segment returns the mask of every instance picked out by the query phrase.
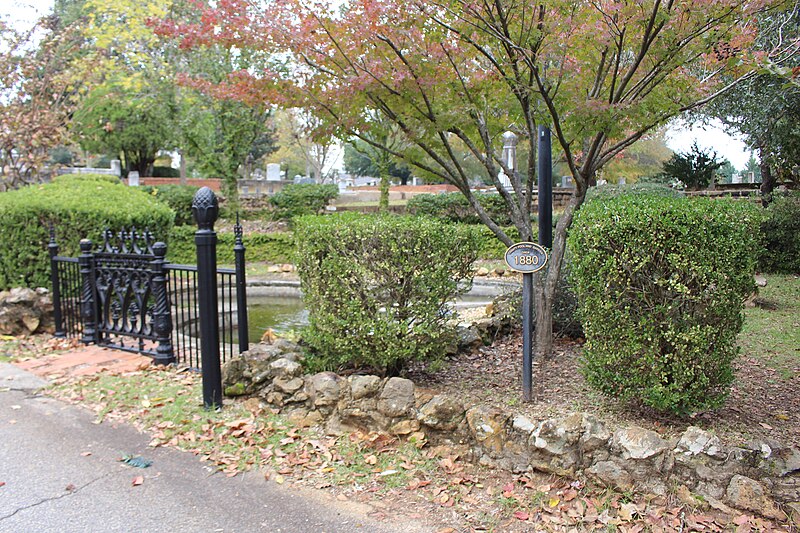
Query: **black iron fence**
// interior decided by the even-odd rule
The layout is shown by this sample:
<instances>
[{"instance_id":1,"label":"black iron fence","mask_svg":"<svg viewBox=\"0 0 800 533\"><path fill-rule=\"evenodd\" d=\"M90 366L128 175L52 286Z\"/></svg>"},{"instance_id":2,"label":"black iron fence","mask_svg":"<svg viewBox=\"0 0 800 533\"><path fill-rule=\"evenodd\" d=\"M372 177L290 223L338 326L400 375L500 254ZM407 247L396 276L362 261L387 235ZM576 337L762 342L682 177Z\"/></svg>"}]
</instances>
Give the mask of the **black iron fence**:
<instances>
[{"instance_id":1,"label":"black iron fence","mask_svg":"<svg viewBox=\"0 0 800 533\"><path fill-rule=\"evenodd\" d=\"M167 247L146 231L103 232L103 244L96 248L88 238L81 241L81 254L78 258L58 256L59 248L52 228L49 247L56 336L79 338L85 343L92 343L151 356L159 364L179 363L212 375L212 379L219 380L219 365L234 355L248 349L247 314L244 246L239 221L235 227L235 269L216 268L216 234L212 231L217 212L197 214L199 197L201 210L209 211L203 202L216 206L216 196L204 187L196 197L193 210L200 225L196 238L199 262L198 266L167 263L165 259ZM221 391L218 392L206 405L221 405Z\"/></svg>"}]
</instances>

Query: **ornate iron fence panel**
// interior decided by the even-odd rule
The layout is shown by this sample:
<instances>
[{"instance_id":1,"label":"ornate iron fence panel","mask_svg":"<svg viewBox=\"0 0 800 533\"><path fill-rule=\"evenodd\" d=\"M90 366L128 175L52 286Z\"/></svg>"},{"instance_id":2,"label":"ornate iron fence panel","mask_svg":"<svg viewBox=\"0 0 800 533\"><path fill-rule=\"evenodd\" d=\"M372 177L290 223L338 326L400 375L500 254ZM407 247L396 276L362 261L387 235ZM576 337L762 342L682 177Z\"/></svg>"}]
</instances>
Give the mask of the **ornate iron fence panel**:
<instances>
[{"instance_id":1,"label":"ornate iron fence panel","mask_svg":"<svg viewBox=\"0 0 800 533\"><path fill-rule=\"evenodd\" d=\"M51 262L51 277L57 337L80 337L81 341L152 356L159 365L178 362L194 369L202 369L201 349L200 306L198 295L198 266L171 264L165 260L166 244L155 241L149 231L138 232L134 229L117 233L107 230L103 233L103 242L96 250L89 239L80 242L81 254L76 258L59 256L53 228L48 246ZM247 349L248 345L242 229L237 220L235 228L235 269L217 268L216 273L218 302L215 314L219 327L219 350L222 362Z\"/></svg>"},{"instance_id":2,"label":"ornate iron fence panel","mask_svg":"<svg viewBox=\"0 0 800 533\"><path fill-rule=\"evenodd\" d=\"M193 369L202 369L200 338L202 333L200 327L200 313L197 282L197 265L167 264L165 268L168 273L168 291L170 295L173 321L175 325L172 338L177 362ZM247 342L247 337L241 323L238 301L241 297L237 292L236 269L218 268L217 273L219 340L221 363L240 353L240 340Z\"/></svg>"}]
</instances>

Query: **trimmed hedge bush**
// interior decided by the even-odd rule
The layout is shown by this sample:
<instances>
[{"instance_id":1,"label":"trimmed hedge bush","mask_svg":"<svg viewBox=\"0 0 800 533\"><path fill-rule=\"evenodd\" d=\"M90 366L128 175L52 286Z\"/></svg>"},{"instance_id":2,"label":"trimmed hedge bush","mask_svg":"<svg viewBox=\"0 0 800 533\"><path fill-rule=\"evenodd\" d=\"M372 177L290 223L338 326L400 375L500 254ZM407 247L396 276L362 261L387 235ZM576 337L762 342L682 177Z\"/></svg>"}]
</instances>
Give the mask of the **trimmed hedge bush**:
<instances>
[{"instance_id":1,"label":"trimmed hedge bush","mask_svg":"<svg viewBox=\"0 0 800 533\"><path fill-rule=\"evenodd\" d=\"M763 237L764 249L760 258L759 268L766 272L800 274L800 192L787 196L777 196L766 210L766 216L761 225L761 230Z\"/></svg>"},{"instance_id":2,"label":"trimmed hedge bush","mask_svg":"<svg viewBox=\"0 0 800 533\"><path fill-rule=\"evenodd\" d=\"M147 186L140 187L142 191L152 196L158 201L170 207L175 213L175 217L174 224L177 226L194 224L193 216L191 208L194 195L199 189L199 187L187 185L171 185Z\"/></svg>"},{"instance_id":3,"label":"trimmed hedge bush","mask_svg":"<svg viewBox=\"0 0 800 533\"><path fill-rule=\"evenodd\" d=\"M50 265L47 247L49 240L49 225L54 225L62 256L76 256L79 252L79 240L89 238L98 244L105 227L116 231L126 228L150 229L157 239L165 240L172 225L174 213L147 194L123 184L115 177L85 174L61 176L49 184L32 186L0 194L0 257L0 288L5 289L18 286L37 287L50 287Z\"/></svg>"},{"instance_id":4,"label":"trimmed hedge bush","mask_svg":"<svg viewBox=\"0 0 800 533\"><path fill-rule=\"evenodd\" d=\"M448 345L454 340L455 325L449 322L446 303L458 294L459 281L471 277L471 266L477 256L480 238L471 227L449 225L436 220L417 217L371 216L346 214L324 217L303 217L296 220L297 257L305 304L309 312L310 325L301 336L312 352L305 362L312 370L348 367L367 368L385 374L396 374L411 360L436 360L442 358Z\"/></svg>"},{"instance_id":5,"label":"trimmed hedge bush","mask_svg":"<svg viewBox=\"0 0 800 533\"><path fill-rule=\"evenodd\" d=\"M332 200L338 197L338 186L330 184L290 184L268 199L274 210L273 214L275 219L288 220L298 216L319 214L328 204Z\"/></svg>"},{"instance_id":6,"label":"trimmed hedge bush","mask_svg":"<svg viewBox=\"0 0 800 533\"><path fill-rule=\"evenodd\" d=\"M674 189L666 185L654 183L638 183L620 185L612 184L607 184L599 186L591 187L587 192L585 203L593 201L605 201L625 195L642 195L664 197L677 198L686 197L682 191Z\"/></svg>"},{"instance_id":7,"label":"trimmed hedge bush","mask_svg":"<svg viewBox=\"0 0 800 533\"><path fill-rule=\"evenodd\" d=\"M406 209L409 214L432 217L452 222L458 222L470 224L481 224L479 217L472 208L463 194L459 192L439 194L422 194L414 196L408 200ZM495 222L502 226L507 226L512 224L505 201L499 194L479 194L475 196L481 205Z\"/></svg>"},{"instance_id":8,"label":"trimmed hedge bush","mask_svg":"<svg viewBox=\"0 0 800 533\"><path fill-rule=\"evenodd\" d=\"M265 261L275 263L285 263L293 261L294 251L294 239L292 233L254 233L244 235L243 240L246 250L245 256L247 262ZM174 263L196 264L196 249L194 239L196 228L192 226L179 226L172 229L169 236L167 252L167 258ZM233 264L235 260L233 248L236 239L232 232L217 232L217 264Z\"/></svg>"},{"instance_id":9,"label":"trimmed hedge bush","mask_svg":"<svg viewBox=\"0 0 800 533\"><path fill-rule=\"evenodd\" d=\"M737 354L736 339L743 322L743 301L754 289L753 279L759 242L756 229L761 218L759 208L747 202L624 195L604 202L588 202L579 212L569 236L572 261L572 279L580 304L580 313L587 342L584 348L583 369L589 383L603 393L625 399L633 399L658 410L682 414L721 405L733 378L732 362Z\"/></svg>"}]
</instances>

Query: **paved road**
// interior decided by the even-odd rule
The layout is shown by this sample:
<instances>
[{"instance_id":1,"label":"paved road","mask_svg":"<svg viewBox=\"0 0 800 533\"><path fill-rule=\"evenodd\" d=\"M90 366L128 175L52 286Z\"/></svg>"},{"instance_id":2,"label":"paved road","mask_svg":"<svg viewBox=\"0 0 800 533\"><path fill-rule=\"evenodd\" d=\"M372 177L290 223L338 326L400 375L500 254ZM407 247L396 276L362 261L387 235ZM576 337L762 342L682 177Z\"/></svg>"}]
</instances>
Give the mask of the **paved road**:
<instances>
[{"instance_id":1,"label":"paved road","mask_svg":"<svg viewBox=\"0 0 800 533\"><path fill-rule=\"evenodd\" d=\"M191 532L314 532L414 532L432 530L416 524L381 524L364 517L362 508L274 484L255 474L229 478L217 473L190 454L171 449L147 447L148 438L127 425L93 424L89 414L78 408L34 393L45 382L10 365L0 365L0 484L0 532L38 533ZM129 467L118 461L126 453L147 456L154 464L145 470ZM145 476L143 484L134 487L132 480L139 475Z\"/></svg>"}]
</instances>

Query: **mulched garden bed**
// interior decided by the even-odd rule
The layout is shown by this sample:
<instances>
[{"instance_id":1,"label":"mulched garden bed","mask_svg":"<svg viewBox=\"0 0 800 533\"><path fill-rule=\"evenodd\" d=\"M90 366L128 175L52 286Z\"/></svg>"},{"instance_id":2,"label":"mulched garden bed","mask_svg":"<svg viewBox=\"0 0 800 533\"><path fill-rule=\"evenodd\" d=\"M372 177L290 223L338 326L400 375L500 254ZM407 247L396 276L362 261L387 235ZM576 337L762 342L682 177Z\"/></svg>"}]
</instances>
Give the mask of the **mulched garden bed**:
<instances>
[{"instance_id":1,"label":"mulched garden bed","mask_svg":"<svg viewBox=\"0 0 800 533\"><path fill-rule=\"evenodd\" d=\"M472 353L461 354L449 360L445 368L430 373L419 367L412 369L409 377L421 387L436 392L451 392L469 405L483 403L521 414L534 421L561 416L578 411L590 413L607 424L610 430L623 426L636 425L656 431L666 437L676 436L692 425L715 432L728 445L742 445L754 439L773 439L785 445L800 445L800 366L796 367L788 379L776 370L752 358L739 359L736 366L736 378L726 403L718 410L699 412L684 418L662 415L633 404L624 405L600 395L589 388L580 371L581 340L561 339L556 341L552 358L534 363L533 381L535 398L533 404L522 403L521 365L522 357L522 334L518 332Z\"/></svg>"}]
</instances>

